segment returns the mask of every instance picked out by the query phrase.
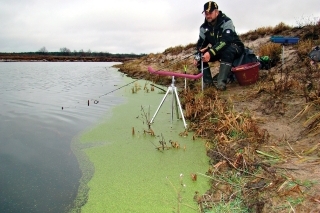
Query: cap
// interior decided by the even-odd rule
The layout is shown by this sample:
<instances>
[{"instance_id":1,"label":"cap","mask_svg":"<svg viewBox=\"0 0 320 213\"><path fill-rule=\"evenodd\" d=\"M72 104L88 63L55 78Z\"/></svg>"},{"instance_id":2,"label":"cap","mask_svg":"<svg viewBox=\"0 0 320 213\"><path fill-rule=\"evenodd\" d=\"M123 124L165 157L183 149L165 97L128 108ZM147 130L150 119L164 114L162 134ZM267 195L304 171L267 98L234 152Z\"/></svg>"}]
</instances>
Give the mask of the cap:
<instances>
[{"instance_id":1,"label":"cap","mask_svg":"<svg viewBox=\"0 0 320 213\"><path fill-rule=\"evenodd\" d=\"M215 10L216 9L218 9L218 5L214 2L212 1L210 1L204 4L204 11L201 13L206 12L211 12Z\"/></svg>"}]
</instances>

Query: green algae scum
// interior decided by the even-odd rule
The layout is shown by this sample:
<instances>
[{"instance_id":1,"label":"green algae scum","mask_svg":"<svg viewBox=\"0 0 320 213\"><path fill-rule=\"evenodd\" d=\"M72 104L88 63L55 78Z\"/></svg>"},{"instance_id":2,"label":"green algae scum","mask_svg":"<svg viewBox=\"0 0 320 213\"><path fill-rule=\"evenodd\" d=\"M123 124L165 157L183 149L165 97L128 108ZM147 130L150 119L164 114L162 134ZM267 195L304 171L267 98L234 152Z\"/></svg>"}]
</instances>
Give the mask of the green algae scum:
<instances>
[{"instance_id":1,"label":"green algae scum","mask_svg":"<svg viewBox=\"0 0 320 213\"><path fill-rule=\"evenodd\" d=\"M184 132L183 120L175 120L171 124L171 107L172 95L168 96L157 115L151 127L155 135L146 132L148 128L145 118L153 115L164 95L157 87L153 92L148 82L141 80L135 84L124 88L118 92L126 98L126 103L114 108L111 114L102 119L99 124L85 131L73 140L72 147L78 159L83 174L78 193L72 212L160 212L199 212L197 204L193 199L196 191L202 194L209 189L209 179L197 174L197 180L191 179L191 174L204 173L208 170L208 159L203 141L199 139L193 140L191 132L185 137L178 133ZM159 141L165 141L169 149L157 149L160 145ZM169 141L175 141L181 148L173 148ZM129 82L133 80L125 77L125 81Z\"/></svg>"}]
</instances>

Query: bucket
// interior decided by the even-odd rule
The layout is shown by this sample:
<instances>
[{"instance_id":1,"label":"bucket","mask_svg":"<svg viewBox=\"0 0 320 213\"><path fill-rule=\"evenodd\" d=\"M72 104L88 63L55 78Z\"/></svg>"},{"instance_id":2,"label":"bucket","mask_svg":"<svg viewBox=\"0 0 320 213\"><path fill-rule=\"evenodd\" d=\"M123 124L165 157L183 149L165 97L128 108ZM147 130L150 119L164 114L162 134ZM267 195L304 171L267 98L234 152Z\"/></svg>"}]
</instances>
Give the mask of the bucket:
<instances>
[{"instance_id":1,"label":"bucket","mask_svg":"<svg viewBox=\"0 0 320 213\"><path fill-rule=\"evenodd\" d=\"M237 80L241 86L249 85L255 83L258 79L259 73L259 69L260 63L258 62L254 62L245 64L235 67L234 67L230 70L234 73Z\"/></svg>"}]
</instances>

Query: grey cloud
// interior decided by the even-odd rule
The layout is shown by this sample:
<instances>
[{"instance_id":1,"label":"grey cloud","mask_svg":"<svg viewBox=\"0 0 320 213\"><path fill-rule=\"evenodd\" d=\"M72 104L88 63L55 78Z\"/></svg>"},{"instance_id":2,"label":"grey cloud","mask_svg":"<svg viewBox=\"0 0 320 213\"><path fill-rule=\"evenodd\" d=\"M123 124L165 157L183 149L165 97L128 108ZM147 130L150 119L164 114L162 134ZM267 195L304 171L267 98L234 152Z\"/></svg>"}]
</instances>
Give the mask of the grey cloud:
<instances>
[{"instance_id":1,"label":"grey cloud","mask_svg":"<svg viewBox=\"0 0 320 213\"><path fill-rule=\"evenodd\" d=\"M66 47L73 51L82 49L99 52L124 53L140 53L161 52L169 47L188 44L196 42L200 25L205 17L201 14L205 1L201 2L192 0L159 1L149 0L124 0L120 1L102 0L72 0L68 1L58 0L47 1L35 0L10 0L0 0L0 52L15 52L36 51L44 46L50 51L58 51L62 47ZM228 0L224 1L217 1L219 8L232 19L238 32L242 33L264 26L274 26L281 22L294 26L303 17L320 17L320 11L316 0L296 1L269 1L263 0L259 1L247 0L239 1Z\"/></svg>"}]
</instances>

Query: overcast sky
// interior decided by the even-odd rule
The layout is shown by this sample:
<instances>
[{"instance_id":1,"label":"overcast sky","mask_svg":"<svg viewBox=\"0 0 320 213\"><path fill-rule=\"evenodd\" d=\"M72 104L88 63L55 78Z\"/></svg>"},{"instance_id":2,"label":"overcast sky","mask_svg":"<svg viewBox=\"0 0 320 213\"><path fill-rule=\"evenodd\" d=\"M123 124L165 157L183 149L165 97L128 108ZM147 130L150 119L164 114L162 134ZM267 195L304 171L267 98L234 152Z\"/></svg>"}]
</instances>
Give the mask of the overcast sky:
<instances>
[{"instance_id":1,"label":"overcast sky","mask_svg":"<svg viewBox=\"0 0 320 213\"><path fill-rule=\"evenodd\" d=\"M74 0L0 0L0 52L35 52L44 47L50 52L59 51L63 46L75 52L81 50L96 52L125 53L159 53L170 47L194 43L198 40L199 27L204 20L203 12L203 4L207 1L183 0ZM232 19L239 34L262 27L272 26L273 27L282 22L291 26L297 26L302 23L314 21L320 17L320 5L319 0L232 0L222 0L216 1L220 10Z\"/></svg>"}]
</instances>

